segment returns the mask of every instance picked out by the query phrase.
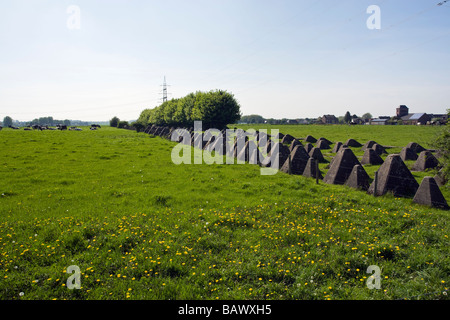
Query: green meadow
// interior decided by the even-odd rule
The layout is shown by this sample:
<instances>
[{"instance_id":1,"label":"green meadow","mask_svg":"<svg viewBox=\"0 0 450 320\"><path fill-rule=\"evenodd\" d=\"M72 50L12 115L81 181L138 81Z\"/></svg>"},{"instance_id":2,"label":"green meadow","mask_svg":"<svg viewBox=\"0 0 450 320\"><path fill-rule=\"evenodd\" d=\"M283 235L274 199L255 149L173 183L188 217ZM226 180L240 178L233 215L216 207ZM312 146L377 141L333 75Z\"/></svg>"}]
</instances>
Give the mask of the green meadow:
<instances>
[{"instance_id":1,"label":"green meadow","mask_svg":"<svg viewBox=\"0 0 450 320\"><path fill-rule=\"evenodd\" d=\"M176 143L133 131L106 127L95 131L30 131L3 129L0 133L0 299L50 300L57 299L103 300L108 299L234 299L269 300L316 299L320 300L381 299L448 299L450 278L449 237L449 212L414 204L411 199L386 196L374 197L345 186L329 185L304 177L280 173L270 176L261 175L259 166L247 164L179 165L172 164L171 153ZM412 140L430 149L440 129L436 127L392 126L241 126L245 129L276 129L299 138L309 134L336 142L353 138L362 143L372 140L389 147L388 153L397 153ZM369 289L366 283L371 275L367 270L372 265L380 267L380 289ZM81 289L67 288L71 275L66 268L76 265L80 270ZM413 173L419 183L426 176L434 176L436 171ZM371 178L379 166L365 166ZM449 187L441 187L444 197L450 202ZM323 153L329 161L333 155L331 151ZM359 158L363 153L357 148L352 149ZM321 164L320 168L325 175L327 164Z\"/></svg>"}]
</instances>

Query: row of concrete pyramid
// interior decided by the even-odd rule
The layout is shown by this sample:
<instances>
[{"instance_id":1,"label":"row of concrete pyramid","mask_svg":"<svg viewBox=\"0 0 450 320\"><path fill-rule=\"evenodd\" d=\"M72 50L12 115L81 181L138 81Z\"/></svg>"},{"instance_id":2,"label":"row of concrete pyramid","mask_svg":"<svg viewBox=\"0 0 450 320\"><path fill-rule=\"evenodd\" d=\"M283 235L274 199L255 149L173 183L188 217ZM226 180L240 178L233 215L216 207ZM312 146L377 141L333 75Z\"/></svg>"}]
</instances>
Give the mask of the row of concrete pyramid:
<instances>
[{"instance_id":1,"label":"row of concrete pyramid","mask_svg":"<svg viewBox=\"0 0 450 320\"><path fill-rule=\"evenodd\" d=\"M379 196L390 193L397 197L413 197L413 202L439 208L448 209L449 207L439 188L438 182L432 177L425 177L419 185L403 161L414 157L412 152L418 157L413 169L423 170L439 162L429 150L425 149L416 143L411 143L403 149L401 153L388 155L384 161L379 155L387 153L384 147L373 141L369 141L363 145L353 139L349 139L345 144L336 143L333 150L337 154L330 163L328 170L324 177L318 168L318 162L326 162L320 150L327 149L332 142L324 138L316 139L310 135L305 138L305 146L297 139L290 135L280 133L275 136L262 136L266 133L256 132L253 140L248 139L248 135L237 135L232 145L214 136L205 141L201 133L190 131L191 137L189 143L193 146L209 151L217 151L222 155L233 157L240 161L267 167L270 166L275 167L286 173L321 179L324 183L346 185ZM172 132L177 129L172 128L152 126L151 128L147 128L145 132L169 139ZM376 178L370 184L370 179L362 164L381 164ZM361 147L365 152L361 163L349 147ZM271 150L278 150L278 154L272 154ZM410 158L404 158L408 153ZM310 143L317 143L315 147ZM221 132L224 137L226 132ZM420 152L419 157L416 152Z\"/></svg>"},{"instance_id":2,"label":"row of concrete pyramid","mask_svg":"<svg viewBox=\"0 0 450 320\"><path fill-rule=\"evenodd\" d=\"M439 186L434 177L425 177L419 187L419 185L404 162L404 160L417 160L412 169L414 171L422 171L429 168L434 168L438 166L439 162L430 151L425 149L418 144L413 142L407 145L400 154L392 154L387 156L385 161L381 158L381 154L387 153L384 147L373 141L369 141L364 145L362 145L354 139L350 139L344 144L340 143L336 143L333 150L336 154L329 165L329 169L323 179L324 183L335 184L344 184L351 187L361 189L378 196L383 195L389 192L398 197L409 197L413 196L413 201L417 203L445 209L449 207L439 188ZM362 164L379 164L381 165L377 173L377 178L370 184L370 179ZM310 136L307 136L304 141L317 142L316 148L325 149L329 149L330 142L323 138L317 140ZM357 147L361 147L365 151L361 163L348 146ZM421 152L418 156L416 152Z\"/></svg>"},{"instance_id":3,"label":"row of concrete pyramid","mask_svg":"<svg viewBox=\"0 0 450 320\"><path fill-rule=\"evenodd\" d=\"M354 188L365 190L370 194L383 195L389 192L398 197L407 197L414 196L413 201L422 204L440 208L449 209L448 205L439 188L439 186L434 177L425 177L419 187L419 185L406 165L403 161L410 160L417 160L411 169L414 171L422 171L430 168L434 168L438 167L439 163L436 157L428 150L416 143L412 142L402 149L401 153L388 155L385 161L380 156L387 153L384 147L373 141L369 141L363 145L353 139L349 139L345 144L340 143L336 143L333 150L337 154L330 163L328 171L323 179L325 183L338 184L344 184ZM381 165L377 173L377 179L370 184L370 179L363 166L365 164L379 164ZM317 141L317 146L321 149L329 149L328 144L332 144L327 140L321 137L318 141L309 135L304 141ZM361 147L364 152L364 156L360 162L349 147Z\"/></svg>"}]
</instances>

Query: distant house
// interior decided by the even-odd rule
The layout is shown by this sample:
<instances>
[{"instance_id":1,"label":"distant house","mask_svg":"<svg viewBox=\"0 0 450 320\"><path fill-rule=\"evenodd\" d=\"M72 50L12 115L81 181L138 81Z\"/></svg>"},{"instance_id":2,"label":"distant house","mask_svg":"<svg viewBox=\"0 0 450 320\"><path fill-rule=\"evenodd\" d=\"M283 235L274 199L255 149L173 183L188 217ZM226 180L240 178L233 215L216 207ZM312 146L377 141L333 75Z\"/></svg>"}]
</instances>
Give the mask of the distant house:
<instances>
[{"instance_id":1,"label":"distant house","mask_svg":"<svg viewBox=\"0 0 450 320\"><path fill-rule=\"evenodd\" d=\"M293 119L289 119L285 122L288 124L294 125L299 124L298 120Z\"/></svg>"},{"instance_id":2,"label":"distant house","mask_svg":"<svg viewBox=\"0 0 450 320\"><path fill-rule=\"evenodd\" d=\"M400 122L405 125L418 125L420 124L424 125L431 122L433 115L425 113L409 113L409 109L408 107L404 105L400 105L396 110L396 119Z\"/></svg>"},{"instance_id":3,"label":"distant house","mask_svg":"<svg viewBox=\"0 0 450 320\"><path fill-rule=\"evenodd\" d=\"M361 118L353 118L352 117L351 124L355 124L360 125L365 124L365 120Z\"/></svg>"},{"instance_id":4,"label":"distant house","mask_svg":"<svg viewBox=\"0 0 450 320\"><path fill-rule=\"evenodd\" d=\"M430 124L440 124L438 125L446 124L448 120L448 114L432 114L431 116L430 114L431 120Z\"/></svg>"},{"instance_id":5,"label":"distant house","mask_svg":"<svg viewBox=\"0 0 450 320\"><path fill-rule=\"evenodd\" d=\"M324 124L338 124L339 121L337 117L333 115L325 115L321 118L321 122Z\"/></svg>"},{"instance_id":6,"label":"distant house","mask_svg":"<svg viewBox=\"0 0 450 320\"><path fill-rule=\"evenodd\" d=\"M409 114L409 109L408 107L404 105L400 105L396 110L396 114L397 118L403 118L401 117L405 116Z\"/></svg>"},{"instance_id":7,"label":"distant house","mask_svg":"<svg viewBox=\"0 0 450 320\"><path fill-rule=\"evenodd\" d=\"M424 125L431 121L431 116L425 113L412 113L414 114L409 114L401 117L402 123L406 125L420 125L418 124Z\"/></svg>"},{"instance_id":8,"label":"distant house","mask_svg":"<svg viewBox=\"0 0 450 320\"><path fill-rule=\"evenodd\" d=\"M372 125L387 125L389 120L390 119L386 119L377 118L369 120L369 124Z\"/></svg>"}]
</instances>

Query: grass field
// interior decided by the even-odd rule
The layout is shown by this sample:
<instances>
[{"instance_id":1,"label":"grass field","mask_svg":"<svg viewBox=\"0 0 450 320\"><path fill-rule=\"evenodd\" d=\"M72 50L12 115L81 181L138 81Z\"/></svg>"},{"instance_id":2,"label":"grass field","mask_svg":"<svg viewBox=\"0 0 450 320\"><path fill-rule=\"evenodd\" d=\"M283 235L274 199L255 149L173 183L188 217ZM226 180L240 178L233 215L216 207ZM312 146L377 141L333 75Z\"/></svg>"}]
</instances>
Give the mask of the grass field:
<instances>
[{"instance_id":1,"label":"grass field","mask_svg":"<svg viewBox=\"0 0 450 320\"><path fill-rule=\"evenodd\" d=\"M0 299L403 299L447 299L450 278L449 239L449 212L416 205L409 199L390 196L374 197L344 186L318 184L312 179L280 173L273 176L262 176L256 165L173 165L170 152L176 143L141 133L111 128L103 128L96 131L18 131L7 129L0 130ZM397 152L411 140L430 148L440 128L403 126L257 126L253 129L273 128L298 137L310 135L344 142L351 137L363 143L370 139L392 147L388 152ZM367 289L366 281L370 275L365 272L371 264L381 268L381 289ZM81 289L67 289L67 281L70 276L66 271L73 264L81 269ZM432 172L413 173L419 182ZM443 195L450 201L449 187L442 187ZM365 168L372 178L376 165ZM357 157L363 153L354 148Z\"/></svg>"}]
</instances>

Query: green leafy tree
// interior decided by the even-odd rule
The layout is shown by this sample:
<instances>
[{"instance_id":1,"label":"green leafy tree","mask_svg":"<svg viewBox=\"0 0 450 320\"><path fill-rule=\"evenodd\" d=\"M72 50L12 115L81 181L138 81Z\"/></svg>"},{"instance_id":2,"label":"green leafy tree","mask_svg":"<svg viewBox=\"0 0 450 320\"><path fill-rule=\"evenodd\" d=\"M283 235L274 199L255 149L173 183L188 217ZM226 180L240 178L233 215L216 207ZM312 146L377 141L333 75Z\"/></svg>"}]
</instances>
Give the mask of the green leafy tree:
<instances>
[{"instance_id":1,"label":"green leafy tree","mask_svg":"<svg viewBox=\"0 0 450 320\"><path fill-rule=\"evenodd\" d=\"M435 148L439 150L441 155L440 161L442 162L443 167L442 172L443 170L443 176L446 181L450 180L450 123L447 123L445 127L442 130L438 137L434 142ZM450 109L447 109L447 113L450 117Z\"/></svg>"},{"instance_id":2,"label":"green leafy tree","mask_svg":"<svg viewBox=\"0 0 450 320\"><path fill-rule=\"evenodd\" d=\"M117 128L125 128L129 127L129 123L126 121L119 121L117 125Z\"/></svg>"},{"instance_id":3,"label":"green leafy tree","mask_svg":"<svg viewBox=\"0 0 450 320\"><path fill-rule=\"evenodd\" d=\"M136 129L137 132L141 132L145 130L146 126L147 125L140 120L138 120L136 121L131 123L131 126Z\"/></svg>"},{"instance_id":4,"label":"green leafy tree","mask_svg":"<svg viewBox=\"0 0 450 320\"><path fill-rule=\"evenodd\" d=\"M373 118L372 114L370 113L366 113L362 115L361 118L365 120L369 120Z\"/></svg>"},{"instance_id":5,"label":"green leafy tree","mask_svg":"<svg viewBox=\"0 0 450 320\"><path fill-rule=\"evenodd\" d=\"M120 119L119 118L115 116L116 117L113 117L110 121L110 126L113 127L117 127L120 121Z\"/></svg>"},{"instance_id":6,"label":"green leafy tree","mask_svg":"<svg viewBox=\"0 0 450 320\"><path fill-rule=\"evenodd\" d=\"M216 90L216 91L192 93L180 99L174 99L165 102L159 106L153 109L147 109L142 112L138 120L147 125L149 124L175 126L193 126L193 121L202 121L204 129L212 128L223 129L229 124L237 122L241 118L240 107L232 94L222 90Z\"/></svg>"},{"instance_id":7,"label":"green leafy tree","mask_svg":"<svg viewBox=\"0 0 450 320\"><path fill-rule=\"evenodd\" d=\"M349 111L348 110L344 116L344 122L348 124L349 122L350 124L352 117L351 119L351 115Z\"/></svg>"},{"instance_id":8,"label":"green leafy tree","mask_svg":"<svg viewBox=\"0 0 450 320\"><path fill-rule=\"evenodd\" d=\"M178 104L178 99L173 99L166 102L165 101L165 105L163 115L164 123L169 126L176 124L175 118L175 114L177 110Z\"/></svg>"},{"instance_id":9,"label":"green leafy tree","mask_svg":"<svg viewBox=\"0 0 450 320\"><path fill-rule=\"evenodd\" d=\"M13 122L13 119L11 117L7 116L5 116L3 120L3 126L6 127L12 126Z\"/></svg>"},{"instance_id":10,"label":"green leafy tree","mask_svg":"<svg viewBox=\"0 0 450 320\"><path fill-rule=\"evenodd\" d=\"M243 116L241 117L240 122L244 123L253 124L260 124L264 123L265 119L261 116L260 115L256 115L252 114L254 115L249 115Z\"/></svg>"}]
</instances>

